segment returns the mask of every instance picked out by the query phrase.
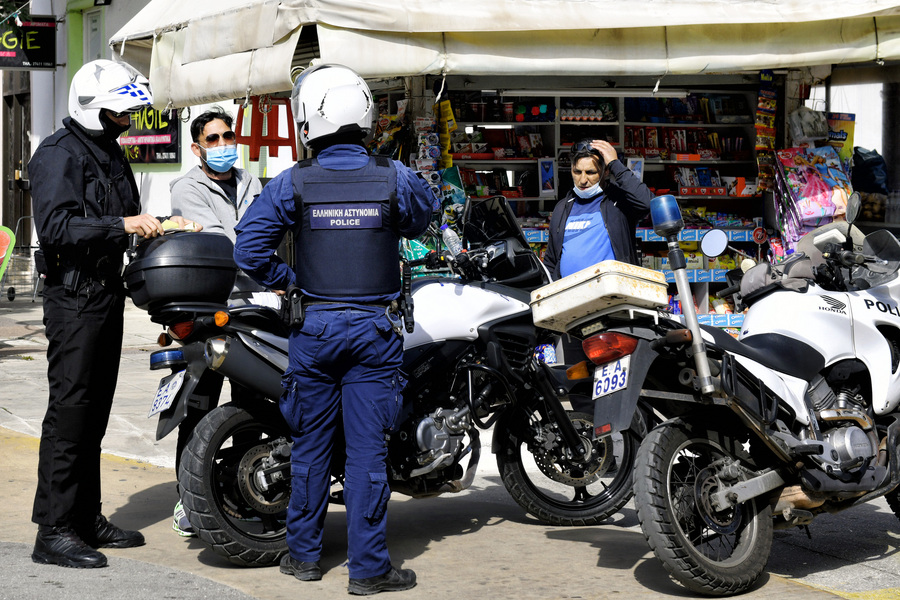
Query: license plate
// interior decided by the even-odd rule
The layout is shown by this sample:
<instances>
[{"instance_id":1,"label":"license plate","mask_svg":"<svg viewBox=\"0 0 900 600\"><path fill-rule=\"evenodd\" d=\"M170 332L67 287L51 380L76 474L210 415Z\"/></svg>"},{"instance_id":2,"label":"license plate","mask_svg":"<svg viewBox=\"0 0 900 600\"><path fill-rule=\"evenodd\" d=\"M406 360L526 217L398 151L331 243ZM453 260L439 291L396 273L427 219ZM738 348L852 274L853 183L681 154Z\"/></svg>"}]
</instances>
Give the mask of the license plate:
<instances>
[{"instance_id":1,"label":"license plate","mask_svg":"<svg viewBox=\"0 0 900 600\"><path fill-rule=\"evenodd\" d=\"M628 356L613 362L597 367L594 374L594 385L592 398L597 399L608 395L627 387L627 380L630 361L630 356Z\"/></svg>"},{"instance_id":2,"label":"license plate","mask_svg":"<svg viewBox=\"0 0 900 600\"><path fill-rule=\"evenodd\" d=\"M161 380L149 413L148 418L169 408L175 399L183 383L186 371L183 370L166 377Z\"/></svg>"}]
</instances>

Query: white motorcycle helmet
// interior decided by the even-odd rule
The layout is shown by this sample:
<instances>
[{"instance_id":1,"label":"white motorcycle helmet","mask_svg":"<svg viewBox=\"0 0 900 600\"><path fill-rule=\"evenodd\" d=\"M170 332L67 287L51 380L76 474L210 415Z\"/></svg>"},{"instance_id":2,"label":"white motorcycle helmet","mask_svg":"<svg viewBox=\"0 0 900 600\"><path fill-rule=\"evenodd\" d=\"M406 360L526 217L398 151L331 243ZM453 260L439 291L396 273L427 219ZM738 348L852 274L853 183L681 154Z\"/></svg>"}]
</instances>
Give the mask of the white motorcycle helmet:
<instances>
[{"instance_id":1,"label":"white motorcycle helmet","mask_svg":"<svg viewBox=\"0 0 900 600\"><path fill-rule=\"evenodd\" d=\"M371 93L365 81L354 71L342 65L330 64L322 64L303 71L294 84L291 99L294 118L300 127L300 139L304 146L309 148L311 143L320 138L331 135L348 132L359 131L366 137L372 129L375 113L375 108Z\"/></svg>"},{"instance_id":2,"label":"white motorcycle helmet","mask_svg":"<svg viewBox=\"0 0 900 600\"><path fill-rule=\"evenodd\" d=\"M116 113L133 112L152 104L152 96L147 78L128 64L99 58L84 65L74 74L69 95L69 115L91 135L99 135L105 130L100 119L100 111L104 108Z\"/></svg>"}]
</instances>

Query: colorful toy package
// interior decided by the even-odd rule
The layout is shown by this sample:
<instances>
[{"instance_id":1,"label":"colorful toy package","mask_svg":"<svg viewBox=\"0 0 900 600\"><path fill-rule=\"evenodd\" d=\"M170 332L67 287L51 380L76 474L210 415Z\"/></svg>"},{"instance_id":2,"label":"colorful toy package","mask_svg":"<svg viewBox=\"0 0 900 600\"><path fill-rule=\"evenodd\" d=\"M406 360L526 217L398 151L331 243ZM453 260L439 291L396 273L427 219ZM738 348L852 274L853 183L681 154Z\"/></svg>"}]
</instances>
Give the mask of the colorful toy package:
<instances>
[{"instance_id":1,"label":"colorful toy package","mask_svg":"<svg viewBox=\"0 0 900 600\"><path fill-rule=\"evenodd\" d=\"M835 148L845 170L849 172L849 167L853 153L855 121L855 115L847 113L836 113L828 112L827 117L829 126L828 139L828 144Z\"/></svg>"},{"instance_id":2,"label":"colorful toy package","mask_svg":"<svg viewBox=\"0 0 900 600\"><path fill-rule=\"evenodd\" d=\"M845 214L847 201L852 190L849 178L843 169L837 153L832 146L816 148L793 148L777 151L779 171L798 217L800 226L816 226L827 223Z\"/></svg>"}]
</instances>

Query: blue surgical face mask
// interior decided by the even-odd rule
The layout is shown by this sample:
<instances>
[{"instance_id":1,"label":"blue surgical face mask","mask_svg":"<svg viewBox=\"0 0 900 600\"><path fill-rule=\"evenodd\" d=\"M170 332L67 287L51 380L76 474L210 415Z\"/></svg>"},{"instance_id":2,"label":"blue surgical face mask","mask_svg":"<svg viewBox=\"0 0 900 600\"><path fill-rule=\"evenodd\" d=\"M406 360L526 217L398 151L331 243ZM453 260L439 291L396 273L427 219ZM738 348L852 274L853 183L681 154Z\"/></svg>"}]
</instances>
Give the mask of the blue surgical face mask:
<instances>
[{"instance_id":1,"label":"blue surgical face mask","mask_svg":"<svg viewBox=\"0 0 900 600\"><path fill-rule=\"evenodd\" d=\"M219 173L224 173L229 171L238 158L238 154L236 144L207 148L205 154L205 159L208 166L213 170Z\"/></svg>"},{"instance_id":2,"label":"blue surgical face mask","mask_svg":"<svg viewBox=\"0 0 900 600\"><path fill-rule=\"evenodd\" d=\"M602 192L602 188L599 182L589 188L582 190L576 186L573 190L580 198L585 199L593 197Z\"/></svg>"}]
</instances>

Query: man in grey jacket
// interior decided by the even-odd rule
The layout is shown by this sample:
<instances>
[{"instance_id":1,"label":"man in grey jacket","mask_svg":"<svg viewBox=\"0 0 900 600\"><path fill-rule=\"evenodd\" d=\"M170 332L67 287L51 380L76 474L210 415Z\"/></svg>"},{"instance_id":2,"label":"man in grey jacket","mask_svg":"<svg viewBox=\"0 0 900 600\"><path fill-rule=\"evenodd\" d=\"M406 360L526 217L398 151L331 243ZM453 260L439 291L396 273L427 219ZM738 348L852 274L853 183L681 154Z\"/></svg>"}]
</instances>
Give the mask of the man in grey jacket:
<instances>
[{"instance_id":1,"label":"man in grey jacket","mask_svg":"<svg viewBox=\"0 0 900 600\"><path fill-rule=\"evenodd\" d=\"M200 165L193 169L170 184L172 215L192 215L195 222L202 225L204 231L226 235L231 241L235 241L235 227L248 207L262 190L261 181L246 170L233 166L238 157L236 136L232 128L233 118L220 108L216 107L199 115L191 122L192 151L200 160ZM181 455L194 428L206 411L192 409L179 426L176 454L176 466L180 461ZM180 536L192 538L195 534L179 501L174 509L173 528ZM245 293L260 291L261 287L240 271L235 282L233 300ZM210 377L203 390L209 395L209 409L214 408L218 402L222 378ZM231 381L232 398L247 397L253 393Z\"/></svg>"},{"instance_id":2,"label":"man in grey jacket","mask_svg":"<svg viewBox=\"0 0 900 600\"><path fill-rule=\"evenodd\" d=\"M173 181L170 186L172 210L173 215L188 214L208 232L224 234L234 242L235 238L234 228L248 207L263 188L261 182L246 170L233 166L238 157L232 116L217 107L201 114L192 121L190 129L192 139L191 150L201 161L200 165L192 169L185 175Z\"/></svg>"}]
</instances>

